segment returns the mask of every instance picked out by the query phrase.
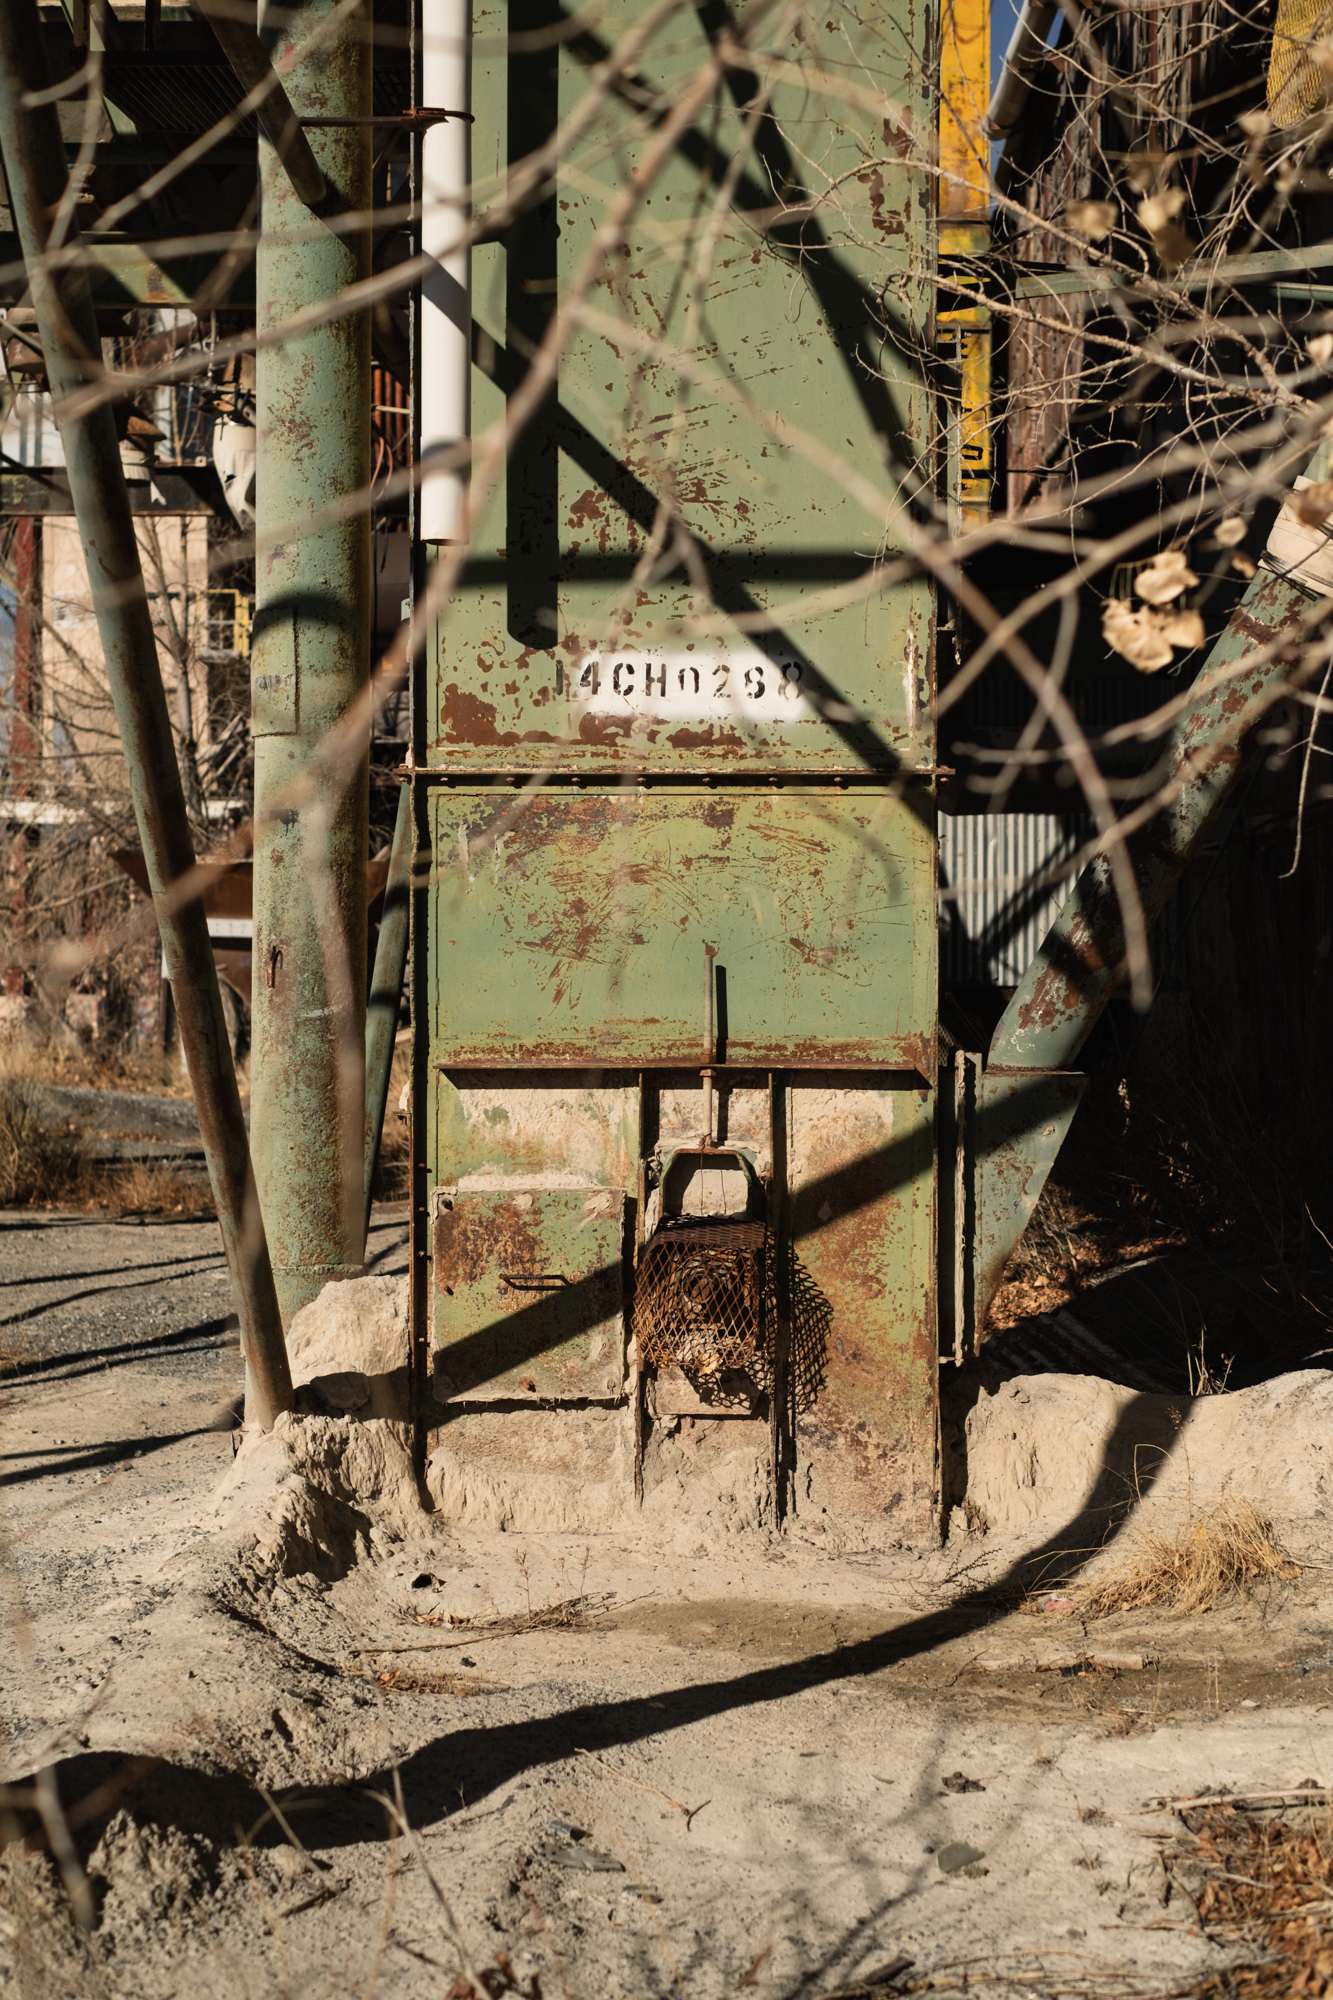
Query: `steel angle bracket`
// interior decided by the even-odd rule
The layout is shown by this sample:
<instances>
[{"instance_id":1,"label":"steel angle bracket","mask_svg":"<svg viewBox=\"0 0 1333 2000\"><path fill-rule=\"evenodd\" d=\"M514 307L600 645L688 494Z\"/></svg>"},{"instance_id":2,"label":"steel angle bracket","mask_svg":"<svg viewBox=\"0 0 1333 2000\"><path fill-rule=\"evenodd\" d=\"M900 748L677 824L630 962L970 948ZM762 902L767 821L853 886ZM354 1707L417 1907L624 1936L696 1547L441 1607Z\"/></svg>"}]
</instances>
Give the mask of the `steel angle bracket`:
<instances>
[{"instance_id":1,"label":"steel angle bracket","mask_svg":"<svg viewBox=\"0 0 1333 2000\"><path fill-rule=\"evenodd\" d=\"M952 1225L942 1232L941 1329L946 1348L952 1334L952 1359L959 1364L974 1353L1008 1261L1021 1240L1087 1087L1089 1077L1083 1072L986 1069L979 1054L957 1050L942 1111L942 1141L952 1142L953 1174L941 1173L941 1191Z\"/></svg>"}]
</instances>

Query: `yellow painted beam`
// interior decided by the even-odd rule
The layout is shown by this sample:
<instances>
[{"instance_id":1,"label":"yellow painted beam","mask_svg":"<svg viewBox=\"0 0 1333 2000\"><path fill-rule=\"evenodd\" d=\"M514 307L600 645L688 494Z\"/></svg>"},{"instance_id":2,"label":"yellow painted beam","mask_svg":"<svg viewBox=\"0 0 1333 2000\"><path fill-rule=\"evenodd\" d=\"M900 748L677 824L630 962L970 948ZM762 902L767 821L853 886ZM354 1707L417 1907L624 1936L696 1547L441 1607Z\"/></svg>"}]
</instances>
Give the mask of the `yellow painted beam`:
<instances>
[{"instance_id":1,"label":"yellow painted beam","mask_svg":"<svg viewBox=\"0 0 1333 2000\"><path fill-rule=\"evenodd\" d=\"M989 145L983 129L990 84L990 0L944 0L941 23L939 140L940 185L939 214L941 222L986 218L989 200Z\"/></svg>"},{"instance_id":2,"label":"yellow painted beam","mask_svg":"<svg viewBox=\"0 0 1333 2000\"><path fill-rule=\"evenodd\" d=\"M984 256L989 246L989 143L983 130L990 85L990 0L942 0L939 127L939 255L953 290L969 289L968 265L960 260ZM952 531L960 533L984 524L989 517L993 476L991 326L987 307L979 298L977 304L942 312L938 316L940 356L952 369L957 387L949 409L948 490Z\"/></svg>"}]
</instances>

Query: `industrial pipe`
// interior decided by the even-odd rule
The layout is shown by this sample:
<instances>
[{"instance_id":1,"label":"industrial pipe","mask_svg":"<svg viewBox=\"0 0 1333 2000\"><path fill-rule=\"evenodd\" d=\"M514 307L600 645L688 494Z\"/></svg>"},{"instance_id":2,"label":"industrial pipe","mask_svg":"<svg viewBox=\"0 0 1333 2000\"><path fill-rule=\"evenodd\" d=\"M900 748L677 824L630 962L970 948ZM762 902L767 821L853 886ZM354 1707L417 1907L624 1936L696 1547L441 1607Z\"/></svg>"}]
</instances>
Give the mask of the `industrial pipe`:
<instances>
[{"instance_id":1,"label":"industrial pipe","mask_svg":"<svg viewBox=\"0 0 1333 2000\"><path fill-rule=\"evenodd\" d=\"M400 788L366 1015L365 1054L366 1125L365 1138L365 1213L368 1232L373 1189L387 1104L409 939L409 892L413 839L410 783L404 782Z\"/></svg>"},{"instance_id":2,"label":"industrial pipe","mask_svg":"<svg viewBox=\"0 0 1333 2000\"><path fill-rule=\"evenodd\" d=\"M66 173L57 110L49 95L43 39L35 0L5 0L0 7L0 151L37 315L116 717L126 757L133 807L182 1037L225 1253L238 1307L246 1366L246 1419L266 1428L292 1403L291 1378L206 919L198 897L175 906L172 887L194 867L194 857L150 612L111 408L104 402L73 418L59 412L102 368L100 342L85 269L65 262L57 273L46 265L50 226L65 189Z\"/></svg>"},{"instance_id":3,"label":"industrial pipe","mask_svg":"<svg viewBox=\"0 0 1333 2000\"><path fill-rule=\"evenodd\" d=\"M1056 0L1024 0L1002 63L1001 72L985 116L984 130L991 139L1005 139L1018 123L1028 99L1034 75L1046 57L1049 32L1059 10Z\"/></svg>"},{"instance_id":4,"label":"industrial pipe","mask_svg":"<svg viewBox=\"0 0 1333 2000\"><path fill-rule=\"evenodd\" d=\"M265 94L256 102L254 114L260 128L278 156L300 201L316 212L327 202L328 185L288 96L255 30L227 10L230 0L199 0L199 4L241 89L247 95L261 87Z\"/></svg>"},{"instance_id":5,"label":"industrial pipe","mask_svg":"<svg viewBox=\"0 0 1333 2000\"><path fill-rule=\"evenodd\" d=\"M455 246L470 213L471 123L466 115L431 124L422 140L422 256L435 259L421 282L419 397L421 486L419 531L423 542L457 542L463 531L468 467L459 459L440 467L440 458L457 453L470 436L471 314L471 248ZM471 0L422 0L422 91L425 104L469 113L471 101Z\"/></svg>"},{"instance_id":6,"label":"industrial pipe","mask_svg":"<svg viewBox=\"0 0 1333 2000\"><path fill-rule=\"evenodd\" d=\"M256 370L256 608L251 653L255 766L254 943L251 1080L254 1159L283 1310L288 1319L329 1281L359 1274L364 1258L365 1043L369 730L334 762L320 763L329 739L363 696L371 664L370 317L365 311L337 311L337 301L369 274L371 234L371 7L328 0L287 0L270 8L276 29L275 61L284 50L305 50L285 73L296 115L322 121L311 138L340 228L302 207L274 144L260 135L262 222L256 276L260 344ZM281 334L293 317L325 303L335 316L294 336Z\"/></svg>"}]
</instances>

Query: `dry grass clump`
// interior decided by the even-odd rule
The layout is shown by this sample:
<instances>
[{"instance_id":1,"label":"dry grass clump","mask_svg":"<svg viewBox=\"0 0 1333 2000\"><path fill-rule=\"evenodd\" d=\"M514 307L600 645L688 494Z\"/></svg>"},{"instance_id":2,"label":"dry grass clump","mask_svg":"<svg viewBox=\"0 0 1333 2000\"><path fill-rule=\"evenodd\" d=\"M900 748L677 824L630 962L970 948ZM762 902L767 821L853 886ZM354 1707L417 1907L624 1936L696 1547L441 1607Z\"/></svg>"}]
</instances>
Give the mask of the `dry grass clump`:
<instances>
[{"instance_id":1,"label":"dry grass clump","mask_svg":"<svg viewBox=\"0 0 1333 2000\"><path fill-rule=\"evenodd\" d=\"M68 1198L77 1186L83 1168L78 1134L52 1117L43 1104L39 1088L24 1076L0 1073L0 1207L59 1201Z\"/></svg>"},{"instance_id":2,"label":"dry grass clump","mask_svg":"<svg viewBox=\"0 0 1333 2000\"><path fill-rule=\"evenodd\" d=\"M139 1161L111 1169L87 1190L91 1204L113 1216L168 1216L184 1219L209 1219L216 1213L208 1177L161 1161Z\"/></svg>"},{"instance_id":3,"label":"dry grass clump","mask_svg":"<svg viewBox=\"0 0 1333 2000\"><path fill-rule=\"evenodd\" d=\"M1271 1524L1250 1501L1228 1501L1195 1513L1173 1532L1140 1531L1129 1566L1102 1582L1090 1587L1080 1604L1093 1617L1120 1612L1159 1609L1187 1614L1206 1612L1265 1583L1293 1581L1301 1568L1276 1540Z\"/></svg>"},{"instance_id":4,"label":"dry grass clump","mask_svg":"<svg viewBox=\"0 0 1333 2000\"><path fill-rule=\"evenodd\" d=\"M6 1037L0 1057L0 1068L8 1075L23 1075L34 1082L99 1089L116 1089L182 1098L190 1096L189 1078L178 1057L135 1049L122 1040L86 1042L68 1030L47 1034L23 1030Z\"/></svg>"},{"instance_id":5,"label":"dry grass clump","mask_svg":"<svg viewBox=\"0 0 1333 2000\"><path fill-rule=\"evenodd\" d=\"M1258 1960L1211 1975L1192 1992L1195 2000L1288 2000L1288 1996L1333 1996L1333 1820L1322 1810L1300 1825L1224 1805L1185 1816L1193 1842L1171 1858L1171 1872L1190 1892L1204 1930L1222 1943L1234 1946L1238 1940L1258 1949Z\"/></svg>"}]
</instances>

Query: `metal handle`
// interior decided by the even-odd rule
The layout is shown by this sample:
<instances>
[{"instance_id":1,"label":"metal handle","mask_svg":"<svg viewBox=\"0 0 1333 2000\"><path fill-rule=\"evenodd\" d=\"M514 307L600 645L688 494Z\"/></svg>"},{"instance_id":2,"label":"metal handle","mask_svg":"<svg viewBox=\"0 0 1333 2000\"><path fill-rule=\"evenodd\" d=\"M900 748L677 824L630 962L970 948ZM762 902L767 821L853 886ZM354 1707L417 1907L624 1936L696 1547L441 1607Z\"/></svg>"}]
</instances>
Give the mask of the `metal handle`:
<instances>
[{"instance_id":1,"label":"metal handle","mask_svg":"<svg viewBox=\"0 0 1333 2000\"><path fill-rule=\"evenodd\" d=\"M715 1100L713 1067L717 1054L716 1031L716 993L715 964L718 948L715 944L704 942L705 960L705 1043L704 1064L701 1071L704 1088L704 1129L701 1143L710 1147L714 1144Z\"/></svg>"}]
</instances>

